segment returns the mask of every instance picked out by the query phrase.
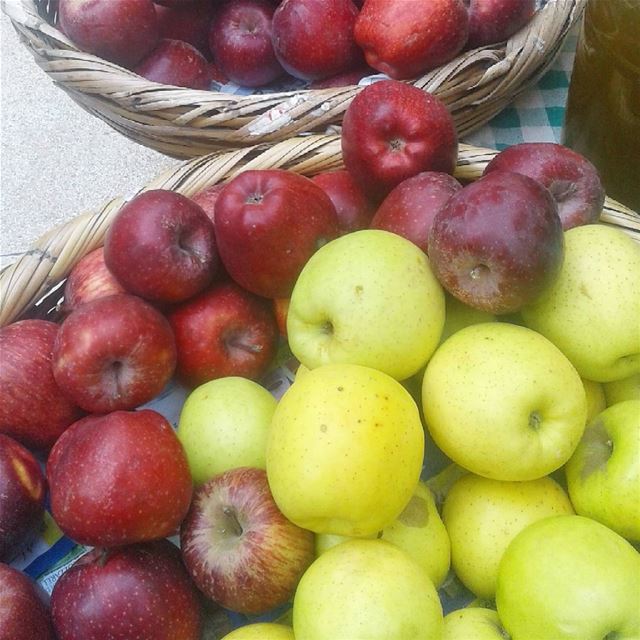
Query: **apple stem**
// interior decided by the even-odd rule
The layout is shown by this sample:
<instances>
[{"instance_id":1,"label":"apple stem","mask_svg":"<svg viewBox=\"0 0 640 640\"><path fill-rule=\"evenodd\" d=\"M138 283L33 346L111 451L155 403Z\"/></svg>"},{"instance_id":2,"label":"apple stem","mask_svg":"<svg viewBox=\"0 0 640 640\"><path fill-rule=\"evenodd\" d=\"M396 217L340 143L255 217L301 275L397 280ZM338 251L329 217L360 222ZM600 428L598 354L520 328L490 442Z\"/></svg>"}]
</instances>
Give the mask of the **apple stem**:
<instances>
[{"instance_id":1,"label":"apple stem","mask_svg":"<svg viewBox=\"0 0 640 640\"><path fill-rule=\"evenodd\" d=\"M105 566L108 558L109 550L106 548L102 548L101 551L96 563L101 568Z\"/></svg>"},{"instance_id":2,"label":"apple stem","mask_svg":"<svg viewBox=\"0 0 640 640\"><path fill-rule=\"evenodd\" d=\"M230 344L232 347L240 349L250 353L260 353L262 350L262 346L258 344L251 344L245 343L241 341L231 341Z\"/></svg>"},{"instance_id":3,"label":"apple stem","mask_svg":"<svg viewBox=\"0 0 640 640\"><path fill-rule=\"evenodd\" d=\"M238 536L242 535L243 531L242 527L239 522L237 518L235 510L232 508L227 506L223 508L223 512L229 521L234 534Z\"/></svg>"}]
</instances>

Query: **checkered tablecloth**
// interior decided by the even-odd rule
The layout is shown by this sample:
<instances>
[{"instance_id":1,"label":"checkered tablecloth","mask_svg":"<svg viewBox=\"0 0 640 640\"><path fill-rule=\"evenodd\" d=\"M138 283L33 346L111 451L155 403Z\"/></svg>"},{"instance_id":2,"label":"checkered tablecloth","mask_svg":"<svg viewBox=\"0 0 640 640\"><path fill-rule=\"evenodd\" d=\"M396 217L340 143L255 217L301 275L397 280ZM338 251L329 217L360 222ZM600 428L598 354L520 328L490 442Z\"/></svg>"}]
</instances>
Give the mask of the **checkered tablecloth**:
<instances>
[{"instance_id":1,"label":"checkered tablecloth","mask_svg":"<svg viewBox=\"0 0 640 640\"><path fill-rule=\"evenodd\" d=\"M466 143L500 150L510 145L523 142L560 142L569 80L573 62L577 39L577 32L574 28L568 35L559 54L550 68L535 85L520 95L505 109L480 129L465 137L462 141Z\"/></svg>"}]
</instances>

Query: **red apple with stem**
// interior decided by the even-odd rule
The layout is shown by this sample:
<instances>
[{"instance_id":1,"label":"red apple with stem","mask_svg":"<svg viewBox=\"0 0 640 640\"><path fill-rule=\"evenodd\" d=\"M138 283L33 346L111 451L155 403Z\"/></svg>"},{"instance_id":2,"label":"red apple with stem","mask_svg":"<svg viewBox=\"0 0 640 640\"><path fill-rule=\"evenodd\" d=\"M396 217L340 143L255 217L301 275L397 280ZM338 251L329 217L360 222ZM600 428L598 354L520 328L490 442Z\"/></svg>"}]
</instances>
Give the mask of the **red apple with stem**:
<instances>
[{"instance_id":1,"label":"red apple with stem","mask_svg":"<svg viewBox=\"0 0 640 640\"><path fill-rule=\"evenodd\" d=\"M206 90L210 88L211 79L208 61L198 49L189 43L180 40L170 39L161 39L153 50L136 65L133 70L139 75L153 82L169 85L200 90Z\"/></svg>"},{"instance_id":2,"label":"red apple with stem","mask_svg":"<svg viewBox=\"0 0 640 640\"><path fill-rule=\"evenodd\" d=\"M212 478L196 490L190 510L182 525L180 536L183 557L187 568L198 587L210 598L224 607L243 614L260 614L286 603L292 596L300 578L314 558L314 537L312 533L293 524L282 515L272 497L264 470L246 467L229 470Z\"/></svg>"},{"instance_id":3,"label":"red apple with stem","mask_svg":"<svg viewBox=\"0 0 640 640\"><path fill-rule=\"evenodd\" d=\"M31 541L43 521L46 489L47 485L39 463L32 453L22 445L10 437L0 434L0 561L10 561L21 546Z\"/></svg>"},{"instance_id":4,"label":"red apple with stem","mask_svg":"<svg viewBox=\"0 0 640 640\"><path fill-rule=\"evenodd\" d=\"M411 2L391 0L366 0L356 21L354 33L356 42L364 51L366 61L372 67L395 79L410 79L452 60L464 47L467 40L469 17L462 0L411 0Z\"/></svg>"},{"instance_id":5,"label":"red apple with stem","mask_svg":"<svg viewBox=\"0 0 640 640\"><path fill-rule=\"evenodd\" d=\"M269 302L245 290L232 282L222 282L190 300L179 305L169 312L168 318L174 332L177 351L177 376L189 386L194 387L212 379L229 376L238 376L254 379L260 378L271 364L276 353L278 342L278 331L274 314Z\"/></svg>"},{"instance_id":6,"label":"red apple with stem","mask_svg":"<svg viewBox=\"0 0 640 640\"><path fill-rule=\"evenodd\" d=\"M116 411L103 415L88 416L73 424L54 445L47 462L47 476L49 481L52 516L65 534L79 543L94 546L115 546L163 538L176 532L189 507L192 494L192 482L184 450L169 422L156 411L146 409L135 411Z\"/></svg>"},{"instance_id":7,"label":"red apple with stem","mask_svg":"<svg viewBox=\"0 0 640 640\"><path fill-rule=\"evenodd\" d=\"M536 0L463 0L468 9L469 21L469 28L467 48L475 48L501 42L509 38L530 21L535 12L536 6Z\"/></svg>"},{"instance_id":8,"label":"red apple with stem","mask_svg":"<svg viewBox=\"0 0 640 640\"><path fill-rule=\"evenodd\" d=\"M0 562L0 639L5 640L56 640L53 629L49 605L49 598L40 585L26 574L7 564Z\"/></svg>"},{"instance_id":9,"label":"red apple with stem","mask_svg":"<svg viewBox=\"0 0 640 640\"><path fill-rule=\"evenodd\" d=\"M368 227L375 212L375 207L364 191L346 169L322 172L311 179L325 191L333 203L336 210L340 235Z\"/></svg>"},{"instance_id":10,"label":"red apple with stem","mask_svg":"<svg viewBox=\"0 0 640 640\"><path fill-rule=\"evenodd\" d=\"M215 206L215 232L220 257L230 277L247 290L267 298L288 297L300 272L310 256L321 246L338 235L338 223L335 207L325 192L310 179L291 171L273 169L269 170L246 170L235 177L222 189Z\"/></svg>"},{"instance_id":11,"label":"red apple with stem","mask_svg":"<svg viewBox=\"0 0 640 640\"><path fill-rule=\"evenodd\" d=\"M63 392L55 381L52 366L52 355L55 340L60 326L48 320L29 319L14 322L0 329L0 432L12 437L30 449L47 450L68 426L83 415L83 411Z\"/></svg>"},{"instance_id":12,"label":"red apple with stem","mask_svg":"<svg viewBox=\"0 0 640 640\"><path fill-rule=\"evenodd\" d=\"M457 160L458 138L453 118L442 101L436 97L413 86L395 80L382 80L366 87L355 97L345 112L341 136L341 142L344 165L370 197L381 199L403 180L424 171L438 171L452 174Z\"/></svg>"},{"instance_id":13,"label":"red apple with stem","mask_svg":"<svg viewBox=\"0 0 640 640\"><path fill-rule=\"evenodd\" d=\"M539 297L558 275L564 256L564 236L555 201L548 190L531 178L516 173L496 170L464 187L452 196L436 215L429 235L428 254L434 273L445 289L465 304L489 313L500 314L516 312Z\"/></svg>"},{"instance_id":14,"label":"red apple with stem","mask_svg":"<svg viewBox=\"0 0 640 640\"><path fill-rule=\"evenodd\" d=\"M362 65L363 55L355 40L353 30L359 10L351 0L286 0L277 7L273 16L272 27L273 44L276 56L286 71L293 76L306 80L315 80L332 76Z\"/></svg>"},{"instance_id":15,"label":"red apple with stem","mask_svg":"<svg viewBox=\"0 0 640 640\"><path fill-rule=\"evenodd\" d=\"M110 549L96 548L77 560L57 581L51 595L52 616L59 640L130 640L134 638L147 638L155 640L200 640L202 625L202 606L199 594L184 567L179 550L168 540L161 540Z\"/></svg>"},{"instance_id":16,"label":"red apple with stem","mask_svg":"<svg viewBox=\"0 0 640 640\"><path fill-rule=\"evenodd\" d=\"M155 47L159 39L159 28L154 3L150 0L97 0L59 0L59 22L64 33L82 50L128 68L132 68L136 64Z\"/></svg>"},{"instance_id":17,"label":"red apple with stem","mask_svg":"<svg viewBox=\"0 0 640 640\"><path fill-rule=\"evenodd\" d=\"M218 66L229 79L237 84L250 87L257 87L270 83L286 73L275 56L272 40L272 20L275 6L267 0L230 0L219 8L211 24L209 36L209 47Z\"/></svg>"},{"instance_id":18,"label":"red apple with stem","mask_svg":"<svg viewBox=\"0 0 640 640\"><path fill-rule=\"evenodd\" d=\"M390 192L377 209L371 221L370 228L387 230L402 236L410 240L426 253L428 249L428 236L434 218L439 209L445 204L452 195L462 188L461 184L452 176L444 172L422 172L403 181Z\"/></svg>"},{"instance_id":19,"label":"red apple with stem","mask_svg":"<svg viewBox=\"0 0 640 640\"><path fill-rule=\"evenodd\" d=\"M97 298L120 293L125 293L126 291L107 267L104 260L104 247L98 247L84 256L73 267L64 285L64 300L61 310L65 315L84 303Z\"/></svg>"},{"instance_id":20,"label":"red apple with stem","mask_svg":"<svg viewBox=\"0 0 640 640\"><path fill-rule=\"evenodd\" d=\"M120 409L132 409L152 399L159 394L171 378L175 370L176 352L174 336L167 319L155 308L140 298L129 294L117 294L85 303L66 317L59 329L53 348L52 370L55 381L65 395L88 412L105 413Z\"/></svg>"},{"instance_id":21,"label":"red apple with stem","mask_svg":"<svg viewBox=\"0 0 640 640\"><path fill-rule=\"evenodd\" d=\"M577 226L597 222L600 217L605 197L605 193L597 169L587 158L563 145L552 143L520 143L508 147L497 154L485 167L484 175L496 170L511 171L525 175L536 180L549 190L557 203L558 211L564 230Z\"/></svg>"}]
</instances>

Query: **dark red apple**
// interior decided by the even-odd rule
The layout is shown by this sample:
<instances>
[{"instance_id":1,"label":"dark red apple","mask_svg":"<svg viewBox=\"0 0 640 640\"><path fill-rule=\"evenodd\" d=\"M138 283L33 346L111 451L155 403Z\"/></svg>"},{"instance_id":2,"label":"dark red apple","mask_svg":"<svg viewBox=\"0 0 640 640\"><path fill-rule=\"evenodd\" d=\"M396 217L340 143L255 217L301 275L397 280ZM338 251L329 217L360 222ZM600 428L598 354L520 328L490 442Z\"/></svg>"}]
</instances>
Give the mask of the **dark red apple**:
<instances>
[{"instance_id":1,"label":"dark red apple","mask_svg":"<svg viewBox=\"0 0 640 640\"><path fill-rule=\"evenodd\" d=\"M218 66L225 75L236 84L251 87L258 87L269 83L284 75L284 70L276 58L272 42L272 19L275 6L268 0L229 0L218 9L211 24L209 36L209 47Z\"/></svg>"},{"instance_id":2,"label":"dark red apple","mask_svg":"<svg viewBox=\"0 0 640 640\"><path fill-rule=\"evenodd\" d=\"M453 119L444 103L435 96L410 85L395 80L383 80L368 86L357 94L345 112L341 136L341 141L344 165L370 197L381 199L403 180L424 171L453 172L457 161L458 139Z\"/></svg>"},{"instance_id":3,"label":"dark red apple","mask_svg":"<svg viewBox=\"0 0 640 640\"><path fill-rule=\"evenodd\" d=\"M345 169L324 172L312 177L313 181L324 190L331 200L336 210L340 235L368 227L375 212L375 207L360 186L349 172Z\"/></svg>"},{"instance_id":4,"label":"dark red apple","mask_svg":"<svg viewBox=\"0 0 640 640\"><path fill-rule=\"evenodd\" d=\"M59 640L132 640L136 638L155 640L201 640L202 608L200 597L182 562L179 549L165 539L113 549L94 549L77 560L57 581L51 595L52 616Z\"/></svg>"},{"instance_id":5,"label":"dark red apple","mask_svg":"<svg viewBox=\"0 0 640 640\"><path fill-rule=\"evenodd\" d=\"M188 509L192 493L192 483L185 453L170 423L156 411L144 409L136 411L115 411L105 415L88 416L75 423L61 436L52 449L47 462L47 476L49 483L52 515L64 533L79 543L92 546L113 546L158 539L175 534Z\"/></svg>"},{"instance_id":6,"label":"dark red apple","mask_svg":"<svg viewBox=\"0 0 640 640\"><path fill-rule=\"evenodd\" d=\"M7 564L0 562L0 640L55 640L51 619L48 596L40 586L31 578L24 573Z\"/></svg>"},{"instance_id":7,"label":"dark red apple","mask_svg":"<svg viewBox=\"0 0 640 640\"><path fill-rule=\"evenodd\" d=\"M366 61L372 67L395 79L410 79L452 60L464 47L467 40L469 19L467 10L462 0L414 0L408 1L386 0L366 0L355 23L354 35L357 44L363 49Z\"/></svg>"},{"instance_id":8,"label":"dark red apple","mask_svg":"<svg viewBox=\"0 0 640 640\"><path fill-rule=\"evenodd\" d=\"M88 412L105 413L121 409L132 409L152 399L161 392L174 373L176 360L175 340L169 323L161 313L142 299L129 294L117 294L88 302L74 310L62 323L54 344L52 365L54 378L63 393Z\"/></svg>"},{"instance_id":9,"label":"dark red apple","mask_svg":"<svg viewBox=\"0 0 640 640\"><path fill-rule=\"evenodd\" d=\"M55 381L52 368L52 355L54 342L60 326L47 320L28 319L15 322L0 328L0 432L10 436L31 449L48 449L68 426L83 415L82 410L64 394Z\"/></svg>"},{"instance_id":10,"label":"dark red apple","mask_svg":"<svg viewBox=\"0 0 640 640\"><path fill-rule=\"evenodd\" d=\"M511 146L503 150L494 157L485 168L484 175L496 170L511 171L525 175L538 181L550 191L557 203L559 215L565 230L580 225L593 223L599 220L604 202L605 194L598 171L592 163L580 154L562 145L553 143L519 143Z\"/></svg>"},{"instance_id":11,"label":"dark red apple","mask_svg":"<svg viewBox=\"0 0 640 640\"><path fill-rule=\"evenodd\" d=\"M309 85L309 89L321 89L357 85L362 78L372 75L376 75L377 71L366 65L362 65L355 69L339 73L326 78L312 81Z\"/></svg>"},{"instance_id":12,"label":"dark red apple","mask_svg":"<svg viewBox=\"0 0 640 640\"><path fill-rule=\"evenodd\" d=\"M116 215L106 235L104 249L105 264L126 290L147 300L173 303L188 299L203 290L213 281L218 265L218 256L213 225L201 207L185 196L169 190L157 189L141 193L128 202Z\"/></svg>"},{"instance_id":13,"label":"dark red apple","mask_svg":"<svg viewBox=\"0 0 640 640\"><path fill-rule=\"evenodd\" d=\"M63 32L82 50L131 69L158 44L159 37L159 28L154 3L150 0L59 0L59 19Z\"/></svg>"},{"instance_id":14,"label":"dark red apple","mask_svg":"<svg viewBox=\"0 0 640 640\"><path fill-rule=\"evenodd\" d=\"M557 276L564 257L564 240L562 227L555 202L549 191L533 179L516 173L496 170L463 188L451 197L436 215L429 235L428 254L435 274L445 289L465 304L495 314L513 313L537 298Z\"/></svg>"},{"instance_id":15,"label":"dark red apple","mask_svg":"<svg viewBox=\"0 0 640 640\"><path fill-rule=\"evenodd\" d=\"M206 188L192 196L192 200L201 207L211 222L215 224L215 204L224 185L222 184L215 184Z\"/></svg>"},{"instance_id":16,"label":"dark red apple","mask_svg":"<svg viewBox=\"0 0 640 640\"><path fill-rule=\"evenodd\" d=\"M335 207L324 191L310 179L290 171L275 169L271 170L249 170L242 172L224 186L216 203L216 219L215 230L219 254L228 273L238 284L252 292L267 298L288 297L300 272L310 256L321 246L338 235L339 230Z\"/></svg>"},{"instance_id":17,"label":"dark red apple","mask_svg":"<svg viewBox=\"0 0 640 640\"><path fill-rule=\"evenodd\" d=\"M536 6L536 0L463 0L468 7L469 21L469 28L467 48L474 48L500 42L506 40L529 22L535 12Z\"/></svg>"},{"instance_id":18,"label":"dark red apple","mask_svg":"<svg viewBox=\"0 0 640 640\"><path fill-rule=\"evenodd\" d=\"M215 285L207 291L173 309L168 315L175 336L177 351L177 376L189 386L194 387L213 379L228 376L240 376L258 380L266 371L276 354L278 342L278 331L275 318L269 302L245 290L230 281Z\"/></svg>"},{"instance_id":19,"label":"dark red apple","mask_svg":"<svg viewBox=\"0 0 640 640\"><path fill-rule=\"evenodd\" d=\"M445 204L452 195L463 187L453 176L446 173L438 172L422 172L401 182L386 197L376 211L370 224L370 228L387 230L407 238L424 251L428 251L428 236L434 218L439 209Z\"/></svg>"},{"instance_id":20,"label":"dark red apple","mask_svg":"<svg viewBox=\"0 0 640 640\"><path fill-rule=\"evenodd\" d=\"M208 60L211 56L208 41L210 24L213 18L213 7L212 0L191 0L166 5L156 2L155 7L158 18L160 38L183 41L192 45Z\"/></svg>"},{"instance_id":21,"label":"dark red apple","mask_svg":"<svg viewBox=\"0 0 640 640\"><path fill-rule=\"evenodd\" d=\"M12 560L16 552L25 544L32 540L43 520L46 489L46 482L39 463L31 452L15 440L0 433L0 562L7 562Z\"/></svg>"},{"instance_id":22,"label":"dark red apple","mask_svg":"<svg viewBox=\"0 0 640 640\"><path fill-rule=\"evenodd\" d=\"M354 38L354 27L359 10L351 0L284 0L277 8L273 16L272 29L274 51L283 68L292 76L306 80L315 80L332 76L363 65L363 55Z\"/></svg>"},{"instance_id":23,"label":"dark red apple","mask_svg":"<svg viewBox=\"0 0 640 640\"><path fill-rule=\"evenodd\" d=\"M81 304L100 297L104 297L118 293L126 293L124 289L107 267L104 261L104 247L99 247L86 255L77 262L72 269L65 283L64 292L64 301L61 309L64 314L68 314Z\"/></svg>"},{"instance_id":24,"label":"dark red apple","mask_svg":"<svg viewBox=\"0 0 640 640\"><path fill-rule=\"evenodd\" d=\"M212 478L195 491L191 508L182 525L180 536L182 553L187 568L198 587L210 598L224 607L245 614L259 614L284 604L292 597L299 580L314 558L314 536L310 531L302 529L287 520L279 510L270 492L265 470L242 467L229 470Z\"/></svg>"},{"instance_id":25,"label":"dark red apple","mask_svg":"<svg viewBox=\"0 0 640 640\"><path fill-rule=\"evenodd\" d=\"M138 63L134 68L135 73L153 82L180 87L203 90L209 89L211 82L209 63L202 53L191 44L179 40L167 39L162 39L153 50Z\"/></svg>"}]
</instances>

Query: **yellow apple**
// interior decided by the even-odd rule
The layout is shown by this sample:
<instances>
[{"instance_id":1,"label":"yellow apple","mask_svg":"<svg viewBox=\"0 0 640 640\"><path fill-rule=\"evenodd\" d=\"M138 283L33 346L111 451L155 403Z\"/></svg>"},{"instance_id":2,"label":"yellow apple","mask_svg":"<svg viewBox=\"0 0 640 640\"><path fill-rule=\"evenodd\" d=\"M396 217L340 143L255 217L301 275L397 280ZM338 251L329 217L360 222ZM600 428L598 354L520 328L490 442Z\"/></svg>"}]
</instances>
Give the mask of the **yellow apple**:
<instances>
[{"instance_id":1,"label":"yellow apple","mask_svg":"<svg viewBox=\"0 0 640 640\"><path fill-rule=\"evenodd\" d=\"M287 319L287 334L292 353L309 368L331 363L352 363L379 369L400 381L415 373L426 363L438 344L444 323L445 307L443 290L433 273L425 253L408 240L398 235L383 230L360 230L340 237L321 247L308 261L299 276L292 292Z\"/></svg>"},{"instance_id":2,"label":"yellow apple","mask_svg":"<svg viewBox=\"0 0 640 640\"><path fill-rule=\"evenodd\" d=\"M450 294L445 292L445 322L441 338L441 342L461 329L472 325L496 320L496 316L485 311L468 306Z\"/></svg>"},{"instance_id":3,"label":"yellow apple","mask_svg":"<svg viewBox=\"0 0 640 640\"><path fill-rule=\"evenodd\" d=\"M540 334L528 328L507 323L491 322L467 327L455 333L439 347L427 366L422 387L423 410L429 432L440 449L455 462L474 473L499 480L530 480L547 475L564 464L568 460L580 439L586 423L586 395L581 379L574 367L558 348Z\"/></svg>"},{"instance_id":4,"label":"yellow apple","mask_svg":"<svg viewBox=\"0 0 640 640\"><path fill-rule=\"evenodd\" d=\"M455 482L448 493L443 506L443 518L451 543L451 555L454 571L463 584L477 596L486 599L492 599L495 595L498 566L505 549L518 532L534 521L553 515L574 513L569 498L560 485L548 477L522 482L511 482L494 480L468 473Z\"/></svg>"},{"instance_id":5,"label":"yellow apple","mask_svg":"<svg viewBox=\"0 0 640 640\"><path fill-rule=\"evenodd\" d=\"M296 591L293 604L293 627L296 640L431 640L440 640L443 626L442 608L434 585L419 566L402 550L384 540L365 540L359 539L344 542L332 548L315 560L303 575Z\"/></svg>"},{"instance_id":6,"label":"yellow apple","mask_svg":"<svg viewBox=\"0 0 640 640\"><path fill-rule=\"evenodd\" d=\"M544 335L563 351L582 376L593 381L605 382L628 377L640 373L640 245L620 229L599 224L591 224L572 228L565 232L565 259L557 279L539 300L521 310L526 324Z\"/></svg>"},{"instance_id":7,"label":"yellow apple","mask_svg":"<svg viewBox=\"0 0 640 640\"><path fill-rule=\"evenodd\" d=\"M266 469L273 497L283 514L300 527L319 533L329 533L350 536L365 536L376 533L396 519L410 500L420 476L424 452L424 434L416 403L401 384L386 374L372 368L351 364L332 364L314 368L295 382L284 394L275 410L267 442Z\"/></svg>"},{"instance_id":8,"label":"yellow apple","mask_svg":"<svg viewBox=\"0 0 640 640\"><path fill-rule=\"evenodd\" d=\"M587 423L594 417L604 410L607 406L603 384L582 378L582 381L585 391L587 403L587 412L586 421Z\"/></svg>"},{"instance_id":9,"label":"yellow apple","mask_svg":"<svg viewBox=\"0 0 640 640\"><path fill-rule=\"evenodd\" d=\"M444 617L444 632L441 640L505 640L506 634L495 610L482 607L472 607L452 611Z\"/></svg>"},{"instance_id":10,"label":"yellow apple","mask_svg":"<svg viewBox=\"0 0 640 640\"><path fill-rule=\"evenodd\" d=\"M262 623L254 623L239 627L224 636L221 640L295 640L292 627L276 623L270 623L264 622Z\"/></svg>"},{"instance_id":11,"label":"yellow apple","mask_svg":"<svg viewBox=\"0 0 640 640\"><path fill-rule=\"evenodd\" d=\"M629 377L614 381L603 383L604 390L607 406L610 406L619 402L627 400L640 400L640 373Z\"/></svg>"}]
</instances>

